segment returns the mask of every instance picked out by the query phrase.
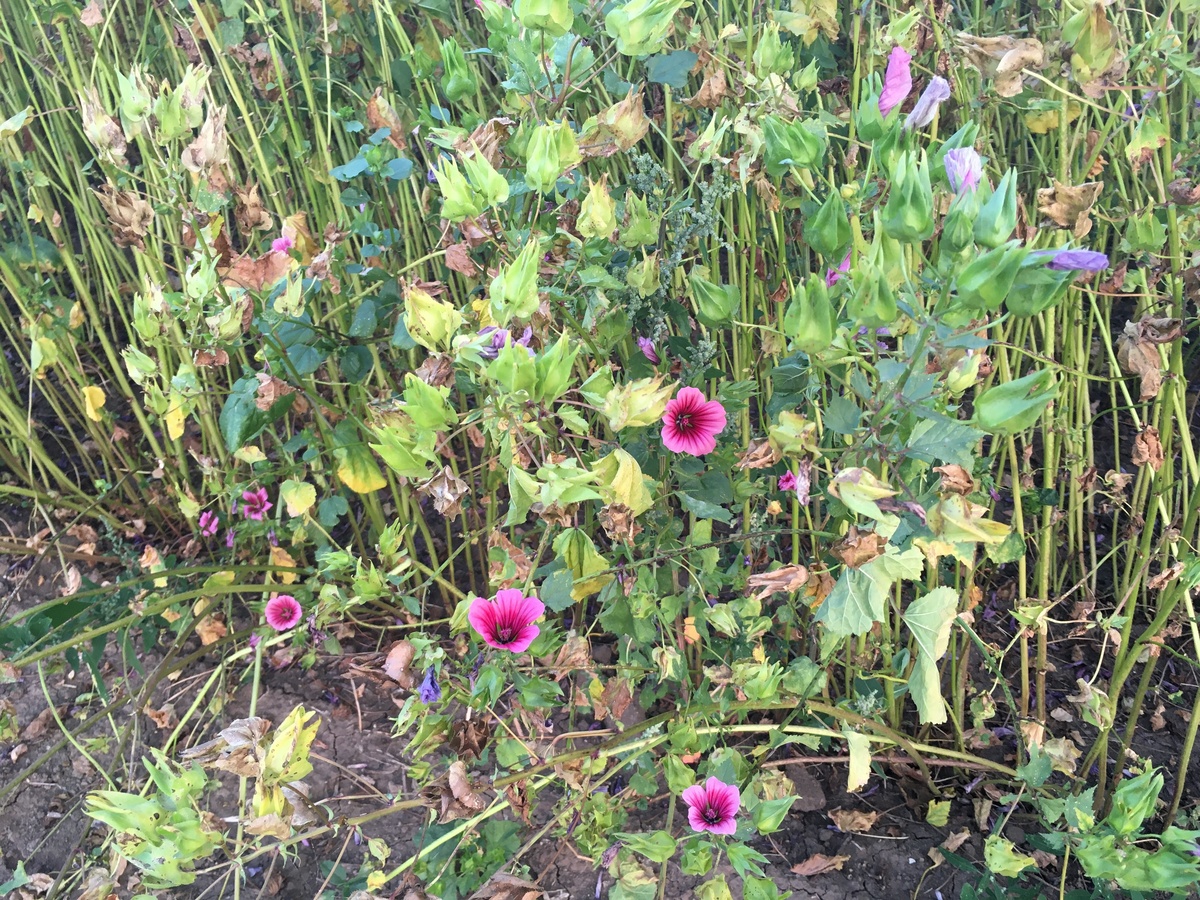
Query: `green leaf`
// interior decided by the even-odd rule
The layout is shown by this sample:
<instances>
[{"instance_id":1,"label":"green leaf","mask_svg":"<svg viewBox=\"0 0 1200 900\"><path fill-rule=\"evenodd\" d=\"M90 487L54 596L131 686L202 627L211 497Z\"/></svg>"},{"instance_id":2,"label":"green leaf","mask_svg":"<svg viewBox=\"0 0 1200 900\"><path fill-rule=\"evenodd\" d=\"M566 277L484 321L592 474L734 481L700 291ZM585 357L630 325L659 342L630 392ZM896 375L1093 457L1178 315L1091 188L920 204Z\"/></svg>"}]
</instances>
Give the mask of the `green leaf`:
<instances>
[{"instance_id":1,"label":"green leaf","mask_svg":"<svg viewBox=\"0 0 1200 900\"><path fill-rule=\"evenodd\" d=\"M791 891L780 893L774 881L768 878L748 877L743 880L743 900L784 900L793 895Z\"/></svg>"},{"instance_id":2,"label":"green leaf","mask_svg":"<svg viewBox=\"0 0 1200 900\"><path fill-rule=\"evenodd\" d=\"M1028 747L1028 761L1016 769L1018 777L1032 788L1037 788L1044 784L1053 772L1053 761L1049 754L1044 751L1040 745L1032 744Z\"/></svg>"},{"instance_id":3,"label":"green leaf","mask_svg":"<svg viewBox=\"0 0 1200 900\"><path fill-rule=\"evenodd\" d=\"M0 124L0 140L13 136L23 127L33 111L31 106L27 106L26 108L10 117ZM16 885L12 887L6 886L0 886L0 892L7 890L12 890L22 885Z\"/></svg>"},{"instance_id":4,"label":"green leaf","mask_svg":"<svg viewBox=\"0 0 1200 900\"><path fill-rule=\"evenodd\" d=\"M947 720L946 707L941 694L940 679L936 662L946 653L951 628L958 605L958 594L952 587L938 587L912 603L904 613L903 618L920 649L909 682L909 687L923 724L941 724Z\"/></svg>"},{"instance_id":5,"label":"green leaf","mask_svg":"<svg viewBox=\"0 0 1200 900\"><path fill-rule=\"evenodd\" d=\"M1030 856L1017 853L1012 842L1001 836L993 834L988 836L985 842L985 862L989 870L997 874L1013 877L1020 875L1025 869L1036 866L1035 860Z\"/></svg>"},{"instance_id":6,"label":"green leaf","mask_svg":"<svg viewBox=\"0 0 1200 900\"><path fill-rule=\"evenodd\" d=\"M343 352L340 358L339 363L342 373L350 384L358 384L365 380L370 373L374 365L374 359L369 348L359 345L349 345Z\"/></svg>"},{"instance_id":7,"label":"green leaf","mask_svg":"<svg viewBox=\"0 0 1200 900\"><path fill-rule=\"evenodd\" d=\"M932 419L924 419L914 427L907 443L908 455L929 463L941 462L959 465L969 471L973 469L976 446L984 433L963 423L940 417Z\"/></svg>"},{"instance_id":8,"label":"green leaf","mask_svg":"<svg viewBox=\"0 0 1200 900\"><path fill-rule=\"evenodd\" d=\"M797 797L791 796L761 802L753 809L752 820L758 832L764 835L778 831L783 821Z\"/></svg>"},{"instance_id":9,"label":"green leaf","mask_svg":"<svg viewBox=\"0 0 1200 900\"><path fill-rule=\"evenodd\" d=\"M554 572L543 581L538 593L538 597L552 612L560 612L572 606L575 601L572 596L574 578L572 573L569 569L563 568Z\"/></svg>"},{"instance_id":10,"label":"green leaf","mask_svg":"<svg viewBox=\"0 0 1200 900\"><path fill-rule=\"evenodd\" d=\"M650 57L645 60L647 75L647 80L653 83L665 84L676 89L686 88L689 71L696 65L698 58L696 53L686 50L678 50L673 52Z\"/></svg>"},{"instance_id":11,"label":"green leaf","mask_svg":"<svg viewBox=\"0 0 1200 900\"><path fill-rule=\"evenodd\" d=\"M938 801L934 800L929 802L926 817L927 824L938 828L945 827L948 823L951 804L949 800Z\"/></svg>"},{"instance_id":12,"label":"green leaf","mask_svg":"<svg viewBox=\"0 0 1200 900\"><path fill-rule=\"evenodd\" d=\"M697 499L683 492L676 492L674 496L678 498L686 511L693 514L702 519L713 519L728 525L732 520L732 513L720 506L706 501Z\"/></svg>"},{"instance_id":13,"label":"green leaf","mask_svg":"<svg viewBox=\"0 0 1200 900\"><path fill-rule=\"evenodd\" d=\"M729 861L740 877L745 878L749 872L761 877L764 873L757 863L767 863L766 857L748 845L738 842L732 842L727 845L726 851Z\"/></svg>"},{"instance_id":14,"label":"green leaf","mask_svg":"<svg viewBox=\"0 0 1200 900\"><path fill-rule=\"evenodd\" d=\"M349 513L349 504L343 496L337 494L324 499L318 505L317 519L325 528L331 528L337 525L340 518Z\"/></svg>"},{"instance_id":15,"label":"green leaf","mask_svg":"<svg viewBox=\"0 0 1200 900\"><path fill-rule=\"evenodd\" d=\"M629 849L657 863L665 863L673 856L677 848L677 842L668 832L661 830L655 832L645 833L619 833L615 836L623 841Z\"/></svg>"},{"instance_id":16,"label":"green leaf","mask_svg":"<svg viewBox=\"0 0 1200 900\"><path fill-rule=\"evenodd\" d=\"M823 624L831 635L839 637L861 634L867 632L875 622L882 621L886 600L886 594L873 579L860 569L846 568L841 574L830 593L816 612L813 620Z\"/></svg>"}]
</instances>

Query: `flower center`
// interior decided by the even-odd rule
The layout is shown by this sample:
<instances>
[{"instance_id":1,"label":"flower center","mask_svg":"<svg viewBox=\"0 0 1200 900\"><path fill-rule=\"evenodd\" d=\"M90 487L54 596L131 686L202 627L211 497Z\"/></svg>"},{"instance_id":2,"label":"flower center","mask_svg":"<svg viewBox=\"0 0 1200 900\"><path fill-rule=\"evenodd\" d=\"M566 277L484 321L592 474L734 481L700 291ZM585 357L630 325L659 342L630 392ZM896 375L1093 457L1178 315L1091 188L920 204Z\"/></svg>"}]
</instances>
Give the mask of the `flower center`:
<instances>
[{"instance_id":1,"label":"flower center","mask_svg":"<svg viewBox=\"0 0 1200 900\"><path fill-rule=\"evenodd\" d=\"M676 428L682 431L689 431L692 427L692 415L689 413L682 413L676 416Z\"/></svg>"},{"instance_id":2,"label":"flower center","mask_svg":"<svg viewBox=\"0 0 1200 900\"><path fill-rule=\"evenodd\" d=\"M508 643L512 641L514 637L514 629L509 626L502 626L497 629L497 638L499 643Z\"/></svg>"},{"instance_id":3,"label":"flower center","mask_svg":"<svg viewBox=\"0 0 1200 900\"><path fill-rule=\"evenodd\" d=\"M702 818L706 824L713 825L719 824L722 820L723 816L711 805L705 808L702 814Z\"/></svg>"}]
</instances>

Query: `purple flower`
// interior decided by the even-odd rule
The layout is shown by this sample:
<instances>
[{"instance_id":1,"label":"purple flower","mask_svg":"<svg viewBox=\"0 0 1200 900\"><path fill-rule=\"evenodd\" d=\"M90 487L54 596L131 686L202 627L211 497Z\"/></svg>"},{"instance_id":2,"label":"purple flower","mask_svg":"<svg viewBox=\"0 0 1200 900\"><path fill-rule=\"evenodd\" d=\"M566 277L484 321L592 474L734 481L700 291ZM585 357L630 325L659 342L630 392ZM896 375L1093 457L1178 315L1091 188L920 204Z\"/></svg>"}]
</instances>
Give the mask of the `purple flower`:
<instances>
[{"instance_id":1,"label":"purple flower","mask_svg":"<svg viewBox=\"0 0 1200 900\"><path fill-rule=\"evenodd\" d=\"M912 89L911 69L910 65L912 57L902 47L898 46L890 52L882 91L879 98L879 109L881 116L886 117L892 109L902 104Z\"/></svg>"},{"instance_id":2,"label":"purple flower","mask_svg":"<svg viewBox=\"0 0 1200 900\"><path fill-rule=\"evenodd\" d=\"M786 492L795 491L797 484L796 476L793 472L789 471L779 477L778 482L778 490L782 492Z\"/></svg>"},{"instance_id":3,"label":"purple flower","mask_svg":"<svg viewBox=\"0 0 1200 900\"><path fill-rule=\"evenodd\" d=\"M291 237L284 235L273 240L272 245L272 252L286 254L290 252L296 244Z\"/></svg>"},{"instance_id":4,"label":"purple flower","mask_svg":"<svg viewBox=\"0 0 1200 900\"><path fill-rule=\"evenodd\" d=\"M217 512L211 511L202 512L199 518L199 526L201 535L205 537L212 537L217 533L219 525Z\"/></svg>"},{"instance_id":5,"label":"purple flower","mask_svg":"<svg viewBox=\"0 0 1200 900\"><path fill-rule=\"evenodd\" d=\"M905 120L904 127L910 130L925 127L932 121L941 103L951 96L950 84L943 78L939 76L934 76L920 96L914 107Z\"/></svg>"},{"instance_id":6,"label":"purple flower","mask_svg":"<svg viewBox=\"0 0 1200 900\"><path fill-rule=\"evenodd\" d=\"M980 157L973 147L963 147L949 150L944 154L944 165L951 188L958 194L974 191L979 185L982 175L982 162Z\"/></svg>"},{"instance_id":7,"label":"purple flower","mask_svg":"<svg viewBox=\"0 0 1200 900\"><path fill-rule=\"evenodd\" d=\"M484 359L495 360L503 348L513 341L512 336L508 330L499 328L495 326L488 326L479 331L480 336L491 335L490 345L486 346L479 352ZM518 345L526 347L530 356L535 355L533 351L527 347L532 335L531 327L526 327L522 337L514 342Z\"/></svg>"},{"instance_id":8,"label":"purple flower","mask_svg":"<svg viewBox=\"0 0 1200 900\"><path fill-rule=\"evenodd\" d=\"M831 287L839 281L841 277L849 272L851 259L851 255L849 250L846 255L835 271L834 269L827 269L826 280L826 286Z\"/></svg>"},{"instance_id":9,"label":"purple flower","mask_svg":"<svg viewBox=\"0 0 1200 900\"><path fill-rule=\"evenodd\" d=\"M654 342L650 339L646 337L637 337L637 344L643 355L653 364L658 364L662 361L656 351Z\"/></svg>"},{"instance_id":10,"label":"purple flower","mask_svg":"<svg viewBox=\"0 0 1200 900\"><path fill-rule=\"evenodd\" d=\"M1084 271L1095 272L1102 271L1108 268L1110 264L1107 255L1100 252L1082 249L1062 250L1053 255L1048 264L1048 268L1060 271Z\"/></svg>"},{"instance_id":11,"label":"purple flower","mask_svg":"<svg viewBox=\"0 0 1200 900\"><path fill-rule=\"evenodd\" d=\"M272 508L273 504L269 502L266 487L253 490L242 491L242 514L245 518L257 521L261 521L266 513Z\"/></svg>"},{"instance_id":12,"label":"purple flower","mask_svg":"<svg viewBox=\"0 0 1200 900\"><path fill-rule=\"evenodd\" d=\"M436 702L441 699L442 695L441 689L436 677L434 668L432 666L427 669L424 679L418 689L418 695L420 700L427 705Z\"/></svg>"},{"instance_id":13,"label":"purple flower","mask_svg":"<svg viewBox=\"0 0 1200 900\"><path fill-rule=\"evenodd\" d=\"M226 533L225 540L226 547L229 549L233 549L235 545L235 531L233 528L229 528Z\"/></svg>"}]
</instances>

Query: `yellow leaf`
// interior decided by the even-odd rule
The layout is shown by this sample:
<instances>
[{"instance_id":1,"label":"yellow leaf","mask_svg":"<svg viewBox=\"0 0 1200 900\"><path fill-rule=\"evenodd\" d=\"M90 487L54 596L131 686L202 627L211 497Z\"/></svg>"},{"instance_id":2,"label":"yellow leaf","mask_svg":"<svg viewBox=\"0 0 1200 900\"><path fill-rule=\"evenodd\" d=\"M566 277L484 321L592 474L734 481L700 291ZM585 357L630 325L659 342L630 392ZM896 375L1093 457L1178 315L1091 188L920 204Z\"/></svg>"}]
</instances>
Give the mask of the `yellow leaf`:
<instances>
[{"instance_id":1,"label":"yellow leaf","mask_svg":"<svg viewBox=\"0 0 1200 900\"><path fill-rule=\"evenodd\" d=\"M304 515L314 504L316 500L316 491L314 486L302 481L288 479L280 485L280 496L286 505L289 516L298 517Z\"/></svg>"},{"instance_id":2,"label":"yellow leaf","mask_svg":"<svg viewBox=\"0 0 1200 900\"><path fill-rule=\"evenodd\" d=\"M103 390L99 386L90 385L83 388L83 392L85 404L85 411L88 418L94 422L98 422L102 421L102 415L100 411L104 406L106 402L106 396Z\"/></svg>"},{"instance_id":3,"label":"yellow leaf","mask_svg":"<svg viewBox=\"0 0 1200 900\"><path fill-rule=\"evenodd\" d=\"M272 566L289 567L296 567L296 562L292 556L283 548L279 546L273 546L270 552L270 562ZM280 582L284 584L292 584L297 581L298 575L296 572L280 572L275 573L279 578Z\"/></svg>"},{"instance_id":4,"label":"yellow leaf","mask_svg":"<svg viewBox=\"0 0 1200 900\"><path fill-rule=\"evenodd\" d=\"M266 460L266 454L257 445L247 445L234 452L234 456L241 461L252 464Z\"/></svg>"},{"instance_id":5,"label":"yellow leaf","mask_svg":"<svg viewBox=\"0 0 1200 900\"><path fill-rule=\"evenodd\" d=\"M847 788L847 792L854 792L865 786L869 781L871 760L870 749L870 738L862 733L843 728L843 735L847 741L849 756L849 770Z\"/></svg>"},{"instance_id":6,"label":"yellow leaf","mask_svg":"<svg viewBox=\"0 0 1200 900\"><path fill-rule=\"evenodd\" d=\"M618 448L593 466L593 472L600 477L598 488L606 504L618 503L629 508L635 517L651 508L654 504L654 499L649 488L656 485L655 481L644 476L635 458L623 449Z\"/></svg>"},{"instance_id":7,"label":"yellow leaf","mask_svg":"<svg viewBox=\"0 0 1200 900\"><path fill-rule=\"evenodd\" d=\"M359 494L366 494L386 487L388 483L369 451L360 445L337 448L335 454L339 460L337 474L340 480L349 488Z\"/></svg>"},{"instance_id":8,"label":"yellow leaf","mask_svg":"<svg viewBox=\"0 0 1200 900\"><path fill-rule=\"evenodd\" d=\"M181 438L184 433L187 413L183 397L173 390L170 396L168 409L164 417L168 437L173 440Z\"/></svg>"}]
</instances>

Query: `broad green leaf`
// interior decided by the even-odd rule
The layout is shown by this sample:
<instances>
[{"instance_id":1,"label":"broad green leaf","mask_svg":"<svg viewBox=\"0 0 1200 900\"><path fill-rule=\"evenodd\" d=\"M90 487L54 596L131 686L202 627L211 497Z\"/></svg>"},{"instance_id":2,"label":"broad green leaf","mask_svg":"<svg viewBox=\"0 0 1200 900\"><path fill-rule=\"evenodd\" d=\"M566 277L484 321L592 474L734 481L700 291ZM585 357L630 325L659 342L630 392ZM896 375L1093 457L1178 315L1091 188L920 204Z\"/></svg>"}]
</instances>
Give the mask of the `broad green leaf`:
<instances>
[{"instance_id":1,"label":"broad green leaf","mask_svg":"<svg viewBox=\"0 0 1200 900\"><path fill-rule=\"evenodd\" d=\"M926 823L937 828L945 827L948 823L951 804L949 800L937 801L936 800L929 803L926 815Z\"/></svg>"},{"instance_id":2,"label":"broad green leaf","mask_svg":"<svg viewBox=\"0 0 1200 900\"><path fill-rule=\"evenodd\" d=\"M288 479L281 484L279 494L281 499L286 505L289 515L293 517L303 516L316 503L316 490L314 486L305 482L292 479Z\"/></svg>"},{"instance_id":3,"label":"broad green leaf","mask_svg":"<svg viewBox=\"0 0 1200 900\"><path fill-rule=\"evenodd\" d=\"M657 863L663 863L669 860L677 850L677 842L668 832L660 830L648 833L618 833L615 837L623 841L629 849Z\"/></svg>"},{"instance_id":4,"label":"broad green leaf","mask_svg":"<svg viewBox=\"0 0 1200 900\"><path fill-rule=\"evenodd\" d=\"M829 484L830 492L855 513L878 522L877 531L884 537L890 537L901 522L896 515L882 511L877 501L895 496L898 493L865 468L852 468L840 471Z\"/></svg>"},{"instance_id":5,"label":"broad green leaf","mask_svg":"<svg viewBox=\"0 0 1200 900\"><path fill-rule=\"evenodd\" d=\"M985 862L989 870L997 874L1013 877L1020 875L1025 869L1036 866L1035 860L1030 856L1016 852L1015 847L1012 842L1002 836L993 834L988 836L985 842Z\"/></svg>"},{"instance_id":6,"label":"broad green leaf","mask_svg":"<svg viewBox=\"0 0 1200 900\"><path fill-rule=\"evenodd\" d=\"M574 528L567 528L553 542L554 552L572 574L574 579L572 598L578 601L598 592L615 577L606 571L610 567L608 561L598 553L591 539L581 530Z\"/></svg>"},{"instance_id":7,"label":"broad green leaf","mask_svg":"<svg viewBox=\"0 0 1200 900\"><path fill-rule=\"evenodd\" d=\"M570 569L559 569L544 580L538 592L538 597L552 612L560 612L572 606L575 601L572 595L574 584L574 577Z\"/></svg>"},{"instance_id":8,"label":"broad green leaf","mask_svg":"<svg viewBox=\"0 0 1200 900\"><path fill-rule=\"evenodd\" d=\"M645 61L648 82L665 84L678 90L686 87L689 72L695 65L698 58L695 53L687 50L679 50L648 57Z\"/></svg>"},{"instance_id":9,"label":"broad green leaf","mask_svg":"<svg viewBox=\"0 0 1200 900\"><path fill-rule=\"evenodd\" d=\"M950 630L958 604L958 593L950 587L938 587L912 603L904 613L903 618L914 637L919 649L909 681L909 687L923 724L940 724L946 722L947 714L941 692L937 661L945 654L949 640Z\"/></svg>"}]
</instances>

